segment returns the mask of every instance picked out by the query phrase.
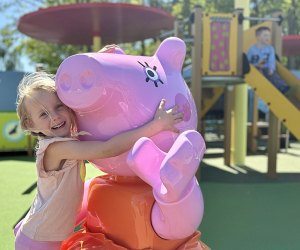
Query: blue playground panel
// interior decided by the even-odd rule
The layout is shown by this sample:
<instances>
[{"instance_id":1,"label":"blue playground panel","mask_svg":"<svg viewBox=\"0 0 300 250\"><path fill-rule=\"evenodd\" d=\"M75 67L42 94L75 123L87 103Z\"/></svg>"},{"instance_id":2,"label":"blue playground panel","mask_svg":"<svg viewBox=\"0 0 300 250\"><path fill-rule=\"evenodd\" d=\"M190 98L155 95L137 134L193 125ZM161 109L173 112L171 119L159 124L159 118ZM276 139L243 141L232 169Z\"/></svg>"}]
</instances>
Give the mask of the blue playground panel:
<instances>
[{"instance_id":1,"label":"blue playground panel","mask_svg":"<svg viewBox=\"0 0 300 250\"><path fill-rule=\"evenodd\" d=\"M17 96L17 87L19 83L23 77L25 73L23 72L17 72L13 71L1 72L0 70L0 112L15 112L16 108L15 104Z\"/></svg>"}]
</instances>

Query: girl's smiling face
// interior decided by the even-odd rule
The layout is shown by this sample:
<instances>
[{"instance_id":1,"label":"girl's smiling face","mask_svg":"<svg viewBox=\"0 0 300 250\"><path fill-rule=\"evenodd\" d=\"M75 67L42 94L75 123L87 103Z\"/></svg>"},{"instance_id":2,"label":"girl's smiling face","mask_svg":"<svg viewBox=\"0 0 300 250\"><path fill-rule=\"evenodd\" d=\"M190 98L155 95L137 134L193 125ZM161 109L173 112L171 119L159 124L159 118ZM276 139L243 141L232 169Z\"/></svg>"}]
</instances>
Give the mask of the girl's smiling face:
<instances>
[{"instance_id":1,"label":"girl's smiling face","mask_svg":"<svg viewBox=\"0 0 300 250\"><path fill-rule=\"evenodd\" d=\"M71 110L64 105L58 98L56 93L40 89L32 91L31 95L25 99L25 105L26 109L29 114L31 123L29 130L36 133L41 133L48 137L52 137L56 136L63 137L71 137L72 115Z\"/></svg>"}]
</instances>

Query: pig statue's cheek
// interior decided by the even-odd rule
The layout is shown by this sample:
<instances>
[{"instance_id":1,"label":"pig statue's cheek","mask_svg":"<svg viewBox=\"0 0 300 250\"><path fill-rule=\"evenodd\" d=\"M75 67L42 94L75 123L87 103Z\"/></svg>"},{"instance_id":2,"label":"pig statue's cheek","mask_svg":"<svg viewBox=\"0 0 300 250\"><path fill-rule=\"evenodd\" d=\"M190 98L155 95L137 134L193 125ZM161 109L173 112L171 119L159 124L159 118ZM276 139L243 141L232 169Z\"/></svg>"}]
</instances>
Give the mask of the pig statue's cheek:
<instances>
[{"instance_id":1,"label":"pig statue's cheek","mask_svg":"<svg viewBox=\"0 0 300 250\"><path fill-rule=\"evenodd\" d=\"M191 107L186 97L182 94L177 94L175 98L175 103L178 107L178 109L179 111L184 113L183 120L186 122L190 120L191 116Z\"/></svg>"}]
</instances>

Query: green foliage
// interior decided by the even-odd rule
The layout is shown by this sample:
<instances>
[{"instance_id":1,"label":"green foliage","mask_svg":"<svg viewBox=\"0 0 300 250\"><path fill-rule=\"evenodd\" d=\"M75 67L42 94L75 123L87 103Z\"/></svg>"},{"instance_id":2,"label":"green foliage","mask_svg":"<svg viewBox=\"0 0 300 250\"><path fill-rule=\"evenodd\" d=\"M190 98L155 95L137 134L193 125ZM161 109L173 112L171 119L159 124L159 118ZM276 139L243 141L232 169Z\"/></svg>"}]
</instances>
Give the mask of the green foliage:
<instances>
[{"instance_id":1,"label":"green foliage","mask_svg":"<svg viewBox=\"0 0 300 250\"><path fill-rule=\"evenodd\" d=\"M0 30L0 52L1 50L0 57L2 61L3 65L3 66L7 71L15 70L18 60L17 51L14 45L15 37L15 30L11 29L8 24Z\"/></svg>"},{"instance_id":2,"label":"green foliage","mask_svg":"<svg viewBox=\"0 0 300 250\"><path fill-rule=\"evenodd\" d=\"M29 39L24 40L19 47L19 49L26 53L33 62L42 63L48 72L55 73L57 68L61 64L62 60L71 55L78 53L83 53L88 51L86 46L82 46L62 45L47 43L43 42L33 39L27 38Z\"/></svg>"},{"instance_id":3,"label":"green foliage","mask_svg":"<svg viewBox=\"0 0 300 250\"><path fill-rule=\"evenodd\" d=\"M252 16L259 17L268 17L270 16L276 11L282 12L284 19L283 25L284 33L288 34L299 33L299 19L298 17L300 13L300 2L299 4L297 0L280 0L282 1L266 0L263 1L259 0L252 0L251 3L250 15ZM252 24L256 24L258 22L252 22ZM293 31L290 31L292 27Z\"/></svg>"}]
</instances>

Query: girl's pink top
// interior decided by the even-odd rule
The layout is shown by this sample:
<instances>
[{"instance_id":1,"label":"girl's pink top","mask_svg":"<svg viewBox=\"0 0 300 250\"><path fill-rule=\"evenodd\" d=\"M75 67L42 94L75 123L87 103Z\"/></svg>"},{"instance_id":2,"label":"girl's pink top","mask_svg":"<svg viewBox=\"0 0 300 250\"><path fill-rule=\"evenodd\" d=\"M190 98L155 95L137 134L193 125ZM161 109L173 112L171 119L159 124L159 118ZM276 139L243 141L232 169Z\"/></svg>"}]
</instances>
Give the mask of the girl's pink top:
<instances>
[{"instance_id":1,"label":"girl's pink top","mask_svg":"<svg viewBox=\"0 0 300 250\"><path fill-rule=\"evenodd\" d=\"M39 146L37 150L37 160L36 164L38 177L37 184L37 194L29 211L22 223L21 230L26 236L34 240L47 241L60 241L64 240L70 236L74 229L76 216L81 206L83 194L85 171L85 166L83 161L73 160L66 160L61 169L57 171L50 171L46 172L44 168L43 161L45 151L50 144L57 141L77 140L70 138L61 138L57 137L55 138L39 140Z\"/></svg>"}]
</instances>

